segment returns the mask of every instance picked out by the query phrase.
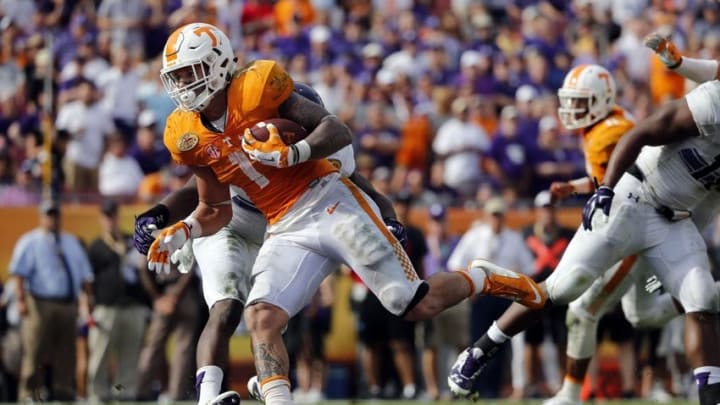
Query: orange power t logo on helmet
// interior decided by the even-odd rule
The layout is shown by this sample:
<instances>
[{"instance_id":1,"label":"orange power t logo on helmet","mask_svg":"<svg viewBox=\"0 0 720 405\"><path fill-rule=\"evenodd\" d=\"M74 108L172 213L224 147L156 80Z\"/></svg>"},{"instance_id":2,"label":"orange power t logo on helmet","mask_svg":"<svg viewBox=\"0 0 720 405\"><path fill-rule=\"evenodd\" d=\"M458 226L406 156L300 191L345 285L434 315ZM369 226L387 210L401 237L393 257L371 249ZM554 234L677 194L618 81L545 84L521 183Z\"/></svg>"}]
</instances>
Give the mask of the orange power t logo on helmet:
<instances>
[{"instance_id":1,"label":"orange power t logo on helmet","mask_svg":"<svg viewBox=\"0 0 720 405\"><path fill-rule=\"evenodd\" d=\"M196 29L192 31L199 36L204 33L205 33L211 38L213 47L217 46L218 43L217 38L213 32L212 32L211 28L206 26L203 26Z\"/></svg>"}]
</instances>

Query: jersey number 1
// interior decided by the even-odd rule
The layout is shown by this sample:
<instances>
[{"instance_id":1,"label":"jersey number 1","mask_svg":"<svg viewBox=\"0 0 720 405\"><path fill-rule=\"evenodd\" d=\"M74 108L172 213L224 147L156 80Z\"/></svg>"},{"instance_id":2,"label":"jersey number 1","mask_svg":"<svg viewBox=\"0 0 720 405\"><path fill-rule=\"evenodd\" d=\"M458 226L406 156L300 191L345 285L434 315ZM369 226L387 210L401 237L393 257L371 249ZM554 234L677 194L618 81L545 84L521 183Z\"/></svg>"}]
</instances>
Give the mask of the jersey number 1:
<instances>
[{"instance_id":1,"label":"jersey number 1","mask_svg":"<svg viewBox=\"0 0 720 405\"><path fill-rule=\"evenodd\" d=\"M269 179L259 172L253 167L251 162L247 156L242 152L237 151L229 154L228 156L229 160L238 166L245 176L255 183L261 189L266 187L269 183Z\"/></svg>"}]
</instances>

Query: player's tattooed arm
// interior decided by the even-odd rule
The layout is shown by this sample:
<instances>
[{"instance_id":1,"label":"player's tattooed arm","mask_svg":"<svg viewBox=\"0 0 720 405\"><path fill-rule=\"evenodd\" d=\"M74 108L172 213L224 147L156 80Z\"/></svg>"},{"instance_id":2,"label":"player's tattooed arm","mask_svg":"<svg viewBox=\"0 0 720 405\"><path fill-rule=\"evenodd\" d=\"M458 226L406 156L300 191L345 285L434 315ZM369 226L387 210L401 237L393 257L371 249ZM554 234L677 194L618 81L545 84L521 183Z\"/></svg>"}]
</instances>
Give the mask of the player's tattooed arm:
<instances>
[{"instance_id":1,"label":"player's tattooed arm","mask_svg":"<svg viewBox=\"0 0 720 405\"><path fill-rule=\"evenodd\" d=\"M279 106L279 113L281 117L291 120L301 125L308 131L308 135L304 140L309 144L311 152L310 159L317 159L326 157L336 152L352 142L352 134L349 128L341 121L322 107L293 92L290 97Z\"/></svg>"},{"instance_id":2,"label":"player's tattooed arm","mask_svg":"<svg viewBox=\"0 0 720 405\"><path fill-rule=\"evenodd\" d=\"M289 367L288 369L289 360L284 350L271 343L261 343L253 345L253 350L257 374L260 381L262 381L270 377L277 376L289 376Z\"/></svg>"}]
</instances>

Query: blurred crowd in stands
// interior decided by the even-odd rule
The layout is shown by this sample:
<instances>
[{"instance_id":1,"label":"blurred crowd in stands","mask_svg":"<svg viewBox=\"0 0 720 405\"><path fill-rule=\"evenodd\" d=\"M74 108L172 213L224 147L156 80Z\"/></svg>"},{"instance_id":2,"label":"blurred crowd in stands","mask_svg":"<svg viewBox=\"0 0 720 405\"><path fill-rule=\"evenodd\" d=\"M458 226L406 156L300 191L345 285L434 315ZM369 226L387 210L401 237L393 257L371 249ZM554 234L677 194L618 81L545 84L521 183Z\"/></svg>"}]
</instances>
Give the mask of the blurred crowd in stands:
<instances>
[{"instance_id":1,"label":"blurred crowd in stands","mask_svg":"<svg viewBox=\"0 0 720 405\"><path fill-rule=\"evenodd\" d=\"M0 4L2 39L0 50L0 172L2 205L21 205L36 201L36 191L45 178L70 201L97 201L100 196L151 203L166 192L169 180L185 171L172 165L161 141L165 116L174 108L159 82L160 51L170 31L187 22L204 21L222 26L231 36L241 64L261 57L281 61L296 80L312 84L330 109L354 129L358 167L382 189L391 193L409 190L421 204L474 205L497 193L527 208L532 197L554 180L576 177L585 171L577 136L562 129L556 118L556 91L569 68L583 62L597 62L609 68L618 84L618 102L642 120L659 102L685 94L685 80L664 68L641 43L644 36L655 29L668 34L689 55L714 59L720 52L720 6L713 0L552 1L548 0L404 0L382 1L360 0L223 0L127 0L39 1L3 0ZM42 170L45 161L55 161L51 176Z\"/></svg>"}]
</instances>

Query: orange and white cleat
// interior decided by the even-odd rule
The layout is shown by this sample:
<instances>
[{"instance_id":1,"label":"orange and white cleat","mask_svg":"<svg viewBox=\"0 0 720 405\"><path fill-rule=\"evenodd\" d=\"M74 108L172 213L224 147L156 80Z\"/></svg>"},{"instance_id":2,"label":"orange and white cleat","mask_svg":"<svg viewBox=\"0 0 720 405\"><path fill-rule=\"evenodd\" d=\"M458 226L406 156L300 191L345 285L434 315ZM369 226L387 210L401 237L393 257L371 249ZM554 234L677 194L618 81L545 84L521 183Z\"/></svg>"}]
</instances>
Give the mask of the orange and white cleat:
<instances>
[{"instance_id":1,"label":"orange and white cleat","mask_svg":"<svg viewBox=\"0 0 720 405\"><path fill-rule=\"evenodd\" d=\"M532 309L539 309L544 307L547 300L547 296L535 281L526 275L509 270L499 266L487 260L481 259L474 259L468 267L468 270L476 269L484 272L486 276L481 294L508 298Z\"/></svg>"}]
</instances>

